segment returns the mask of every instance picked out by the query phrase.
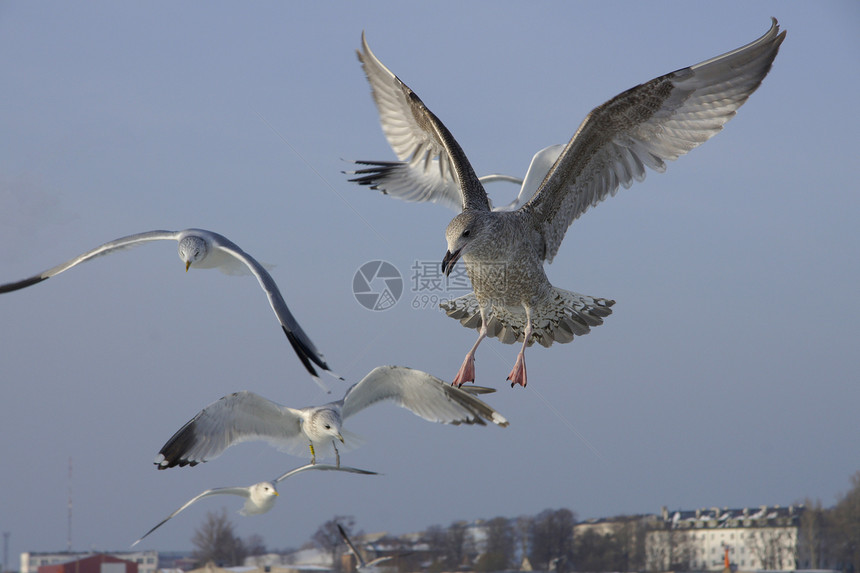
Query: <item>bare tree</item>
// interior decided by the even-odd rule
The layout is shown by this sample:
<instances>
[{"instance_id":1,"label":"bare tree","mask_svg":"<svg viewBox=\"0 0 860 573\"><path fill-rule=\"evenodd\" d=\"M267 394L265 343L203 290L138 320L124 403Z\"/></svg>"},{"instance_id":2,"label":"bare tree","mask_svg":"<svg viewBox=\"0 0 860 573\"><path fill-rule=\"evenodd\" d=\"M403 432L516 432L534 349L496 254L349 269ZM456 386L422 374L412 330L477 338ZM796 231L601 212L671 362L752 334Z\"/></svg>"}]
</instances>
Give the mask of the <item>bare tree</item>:
<instances>
[{"instance_id":1,"label":"bare tree","mask_svg":"<svg viewBox=\"0 0 860 573\"><path fill-rule=\"evenodd\" d=\"M568 509L551 510L546 509L535 517L532 524L530 560L534 568L545 569L551 568L562 573L568 569L573 559L573 527L575 523L575 514Z\"/></svg>"},{"instance_id":2,"label":"bare tree","mask_svg":"<svg viewBox=\"0 0 860 573\"><path fill-rule=\"evenodd\" d=\"M576 537L574 549L574 569L578 571L627 571L626 567L620 564L623 560L619 541L612 533L601 534L591 529Z\"/></svg>"},{"instance_id":3,"label":"bare tree","mask_svg":"<svg viewBox=\"0 0 860 573\"><path fill-rule=\"evenodd\" d=\"M334 518L323 523L312 536L313 542L324 551L329 554L332 562L332 570L338 572L342 571L340 556L344 550L344 544L337 527L339 523L347 533L347 535L351 535L355 522L353 516L335 516Z\"/></svg>"},{"instance_id":4,"label":"bare tree","mask_svg":"<svg viewBox=\"0 0 860 573\"><path fill-rule=\"evenodd\" d=\"M823 509L820 500L813 501L808 498L803 501L804 509L799 521L798 535L799 567L806 569L816 569L823 568L823 555L827 542L828 530L827 517L827 511Z\"/></svg>"},{"instance_id":5,"label":"bare tree","mask_svg":"<svg viewBox=\"0 0 860 573\"><path fill-rule=\"evenodd\" d=\"M454 521L448 528L446 532L444 557L449 569L458 569L466 560L467 555L466 522L460 521Z\"/></svg>"},{"instance_id":6,"label":"bare tree","mask_svg":"<svg viewBox=\"0 0 860 573\"><path fill-rule=\"evenodd\" d=\"M693 558L693 543L689 533L684 530L672 529L670 524L666 524L665 529L656 529L648 532L646 546L646 569L653 571L680 570L690 570Z\"/></svg>"},{"instance_id":7,"label":"bare tree","mask_svg":"<svg viewBox=\"0 0 860 573\"><path fill-rule=\"evenodd\" d=\"M860 571L860 470L852 476L852 487L845 495L841 496L832 513L834 533L834 555L844 571Z\"/></svg>"},{"instance_id":8,"label":"bare tree","mask_svg":"<svg viewBox=\"0 0 860 573\"><path fill-rule=\"evenodd\" d=\"M530 548L531 532L533 524L533 518L529 516L521 516L516 518L515 533L515 539L519 547L519 553L520 565L526 559L530 552Z\"/></svg>"},{"instance_id":9,"label":"bare tree","mask_svg":"<svg viewBox=\"0 0 860 573\"><path fill-rule=\"evenodd\" d=\"M641 516L620 517L619 520L623 523L615 530L615 537L617 538L620 555L620 565L619 569L623 571L640 571L645 569L645 538L647 531L647 527L645 522Z\"/></svg>"},{"instance_id":10,"label":"bare tree","mask_svg":"<svg viewBox=\"0 0 860 573\"><path fill-rule=\"evenodd\" d=\"M745 539L747 548L758 561L759 568L774 570L794 567L796 558L796 545L795 528L789 527L763 527L752 531Z\"/></svg>"},{"instance_id":11,"label":"bare tree","mask_svg":"<svg viewBox=\"0 0 860 573\"><path fill-rule=\"evenodd\" d=\"M502 517L497 517L486 522L486 531L487 537L485 550L481 555L476 565L476 571L497 571L510 569L513 563L516 549L514 529L509 519Z\"/></svg>"},{"instance_id":12,"label":"bare tree","mask_svg":"<svg viewBox=\"0 0 860 573\"><path fill-rule=\"evenodd\" d=\"M437 573L446 569L445 565L445 552L447 535L445 529L438 525L434 525L427 528L424 532L424 541L428 546L432 558L432 562L428 570L431 573Z\"/></svg>"},{"instance_id":13,"label":"bare tree","mask_svg":"<svg viewBox=\"0 0 860 573\"><path fill-rule=\"evenodd\" d=\"M222 509L221 513L208 512L205 521L195 532L192 542L195 547L193 555L200 563L212 562L221 566L232 566L241 565L246 555L246 550L241 539L234 534L234 526L227 516L226 510Z\"/></svg>"}]
</instances>

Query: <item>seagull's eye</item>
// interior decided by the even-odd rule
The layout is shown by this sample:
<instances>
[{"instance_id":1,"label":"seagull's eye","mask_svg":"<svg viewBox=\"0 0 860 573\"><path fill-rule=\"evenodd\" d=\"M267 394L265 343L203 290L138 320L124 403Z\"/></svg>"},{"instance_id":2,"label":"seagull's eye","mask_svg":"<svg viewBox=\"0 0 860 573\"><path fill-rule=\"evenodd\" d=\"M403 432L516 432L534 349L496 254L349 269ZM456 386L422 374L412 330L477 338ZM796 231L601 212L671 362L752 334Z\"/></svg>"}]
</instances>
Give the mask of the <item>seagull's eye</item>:
<instances>
[{"instance_id":1,"label":"seagull's eye","mask_svg":"<svg viewBox=\"0 0 860 573\"><path fill-rule=\"evenodd\" d=\"M329 424L325 424L325 429L331 429L331 426Z\"/></svg>"},{"instance_id":2,"label":"seagull's eye","mask_svg":"<svg viewBox=\"0 0 860 573\"><path fill-rule=\"evenodd\" d=\"M463 231L462 236L465 237L469 237L471 232L470 229L467 229Z\"/></svg>"}]
</instances>

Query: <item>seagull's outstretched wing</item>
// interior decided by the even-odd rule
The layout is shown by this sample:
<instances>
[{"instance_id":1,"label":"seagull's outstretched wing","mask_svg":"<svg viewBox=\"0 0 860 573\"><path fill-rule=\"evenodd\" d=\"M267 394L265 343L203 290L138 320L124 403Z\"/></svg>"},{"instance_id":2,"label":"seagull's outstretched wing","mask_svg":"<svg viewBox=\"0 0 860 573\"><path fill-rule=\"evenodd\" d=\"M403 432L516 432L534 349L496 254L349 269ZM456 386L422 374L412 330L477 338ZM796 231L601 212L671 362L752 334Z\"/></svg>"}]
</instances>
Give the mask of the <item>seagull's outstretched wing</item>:
<instances>
[{"instance_id":1,"label":"seagull's outstretched wing","mask_svg":"<svg viewBox=\"0 0 860 573\"><path fill-rule=\"evenodd\" d=\"M347 546L350 553L351 553L355 556L357 564L356 569L360 571L365 570L372 570L381 563L394 559L391 555L378 557L368 562L366 562L349 538L340 524L336 524L339 531L340 535Z\"/></svg>"},{"instance_id":2,"label":"seagull's outstretched wing","mask_svg":"<svg viewBox=\"0 0 860 573\"><path fill-rule=\"evenodd\" d=\"M376 368L348 390L343 400L342 415L344 419L379 401L390 400L429 421L458 425L462 423L484 425L488 421L504 427L508 425L508 421L494 409L474 396L442 381L426 372L398 366L381 366Z\"/></svg>"},{"instance_id":3,"label":"seagull's outstretched wing","mask_svg":"<svg viewBox=\"0 0 860 573\"><path fill-rule=\"evenodd\" d=\"M536 229L544 238L546 260L552 261L570 224L591 206L614 194L620 185L627 187L645 177L645 166L662 173L665 169L665 161L675 159L714 136L757 88L769 71L785 35L774 18L770 30L752 43L712 59L662 76L623 92L589 113L550 171L537 193L522 209L530 216Z\"/></svg>"},{"instance_id":4,"label":"seagull's outstretched wing","mask_svg":"<svg viewBox=\"0 0 860 573\"><path fill-rule=\"evenodd\" d=\"M405 161L380 161L358 160L353 162L364 167L344 173L355 176L348 180L399 199L412 202L427 202L436 203L458 212L462 209L463 200L459 187L450 171L441 171L439 159L428 159L419 162ZM502 174L491 174L479 177L482 184L498 182L508 182L521 185L520 194L523 194L522 179Z\"/></svg>"},{"instance_id":5,"label":"seagull's outstretched wing","mask_svg":"<svg viewBox=\"0 0 860 573\"><path fill-rule=\"evenodd\" d=\"M201 268L219 268L231 275L239 269L254 274L267 296L271 307L275 313L291 345L302 363L315 381L327 392L329 391L319 378L313 363L335 376L341 378L330 370L323 355L315 346L293 316L286 304L274 280L264 266L234 243L222 235L202 229L187 229L179 232L159 230L126 236L104 244L41 273L16 282L0 285L0 294L24 288L47 279L90 259L151 241L160 240L176 240L180 241L189 236L196 236L207 244L208 252L195 266Z\"/></svg>"},{"instance_id":6,"label":"seagull's outstretched wing","mask_svg":"<svg viewBox=\"0 0 860 573\"><path fill-rule=\"evenodd\" d=\"M357 549L353 544L340 524L336 524L341 537L345 544L347 545L348 549L353 555L356 559L357 563L357 569L361 569L367 566L364 559Z\"/></svg>"},{"instance_id":7,"label":"seagull's outstretched wing","mask_svg":"<svg viewBox=\"0 0 860 573\"><path fill-rule=\"evenodd\" d=\"M459 185L450 170L444 171L440 168L438 158L417 162L408 161L392 162L355 161L367 167L346 173L359 176L348 180L367 187L406 201L438 203L457 212L463 208L463 200ZM516 210L533 196L542 181L564 147L560 144L547 147L537 152L532 159L524 180L504 174L492 174L478 177L482 184L498 182L508 182L520 185L519 193L511 202L503 206L491 208L496 211L509 211Z\"/></svg>"},{"instance_id":8,"label":"seagull's outstretched wing","mask_svg":"<svg viewBox=\"0 0 860 573\"><path fill-rule=\"evenodd\" d=\"M364 568L367 570L371 570L373 569L382 563L392 560L394 556L389 555L387 556L382 556L375 558L366 564ZM402 555L407 555L410 553L406 553Z\"/></svg>"},{"instance_id":9,"label":"seagull's outstretched wing","mask_svg":"<svg viewBox=\"0 0 860 573\"><path fill-rule=\"evenodd\" d=\"M307 447L307 442L302 437L300 412L273 402L249 391L243 391L228 395L206 407L171 437L161 449L154 462L160 470L178 466L194 465L214 459L231 445L245 441L264 440L281 449L298 453L303 452Z\"/></svg>"},{"instance_id":10,"label":"seagull's outstretched wing","mask_svg":"<svg viewBox=\"0 0 860 573\"><path fill-rule=\"evenodd\" d=\"M336 377L341 378L336 374L332 373L323 355L305 333L290 311L276 283L267 270L253 257L227 238L212 232L214 247L244 264L257 279L260 285L267 296L268 300L297 356L315 381L325 392L330 393L329 389L322 383L313 365L314 364Z\"/></svg>"},{"instance_id":11,"label":"seagull's outstretched wing","mask_svg":"<svg viewBox=\"0 0 860 573\"><path fill-rule=\"evenodd\" d=\"M397 164L377 164L383 167L393 167L394 173L385 176L391 179L385 189L401 198L414 201L431 201L440 203L458 211L465 207L486 210L490 209L489 201L479 180L458 143L438 118L428 109L417 95L374 56L362 32L362 50L357 53L369 82L386 138L400 161L408 161L406 169L397 169ZM371 184L371 180L365 180L365 184Z\"/></svg>"},{"instance_id":12,"label":"seagull's outstretched wing","mask_svg":"<svg viewBox=\"0 0 860 573\"><path fill-rule=\"evenodd\" d=\"M215 488L204 491L188 501L164 519L135 541L131 546L133 547L172 518L197 501L207 496L223 494L228 494L237 495L246 498L250 496L249 487L224 487L222 488Z\"/></svg>"},{"instance_id":13,"label":"seagull's outstretched wing","mask_svg":"<svg viewBox=\"0 0 860 573\"><path fill-rule=\"evenodd\" d=\"M125 236L103 244L95 248L54 267L32 276L15 282L0 285L0 293L15 291L38 283L65 271L77 265L97 257L109 254L118 250L129 248L148 242L158 240L178 240L179 232L159 230Z\"/></svg>"},{"instance_id":14,"label":"seagull's outstretched wing","mask_svg":"<svg viewBox=\"0 0 860 573\"><path fill-rule=\"evenodd\" d=\"M378 475L378 472L375 472L347 466L338 466L326 464L308 464L289 471L276 478L273 482L278 483L296 474L307 470L338 471L368 475Z\"/></svg>"}]
</instances>

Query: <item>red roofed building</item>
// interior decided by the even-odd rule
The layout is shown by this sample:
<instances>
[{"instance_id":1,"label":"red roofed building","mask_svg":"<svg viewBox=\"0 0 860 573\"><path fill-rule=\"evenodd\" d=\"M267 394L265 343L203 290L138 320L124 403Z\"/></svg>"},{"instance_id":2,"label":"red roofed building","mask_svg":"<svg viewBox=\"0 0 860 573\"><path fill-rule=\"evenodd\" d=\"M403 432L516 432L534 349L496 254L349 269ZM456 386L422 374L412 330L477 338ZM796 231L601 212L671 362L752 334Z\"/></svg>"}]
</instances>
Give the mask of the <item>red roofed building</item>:
<instances>
[{"instance_id":1,"label":"red roofed building","mask_svg":"<svg viewBox=\"0 0 860 573\"><path fill-rule=\"evenodd\" d=\"M63 563L40 566L37 573L138 573L138 567L137 563L121 559L105 554L96 554L77 560Z\"/></svg>"}]
</instances>

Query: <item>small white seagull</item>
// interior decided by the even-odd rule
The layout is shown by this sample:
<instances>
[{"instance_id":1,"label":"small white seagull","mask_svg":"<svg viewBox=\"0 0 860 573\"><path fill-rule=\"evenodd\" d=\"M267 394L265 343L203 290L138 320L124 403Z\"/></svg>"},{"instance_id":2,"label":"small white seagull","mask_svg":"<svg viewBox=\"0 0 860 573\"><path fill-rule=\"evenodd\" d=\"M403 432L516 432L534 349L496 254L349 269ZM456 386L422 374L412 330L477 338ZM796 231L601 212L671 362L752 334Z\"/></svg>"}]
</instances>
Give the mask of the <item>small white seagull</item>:
<instances>
[{"instance_id":1,"label":"small white seagull","mask_svg":"<svg viewBox=\"0 0 860 573\"><path fill-rule=\"evenodd\" d=\"M332 373L324 357L299 325L287 306L276 283L264 266L234 243L220 234L206 230L193 228L180 231L157 230L130 235L108 242L41 273L16 282L0 285L0 294L21 289L38 283L94 258L153 241L162 240L178 240L178 255L185 264L186 272L190 268L217 268L227 274L254 274L266 295L270 305L296 354L315 382L326 392L330 392L320 379L313 364L339 378L337 374Z\"/></svg>"},{"instance_id":2,"label":"small white seagull","mask_svg":"<svg viewBox=\"0 0 860 573\"><path fill-rule=\"evenodd\" d=\"M291 476L306 470L340 471L370 475L379 475L375 472L351 467L320 464L308 464L292 470L269 482L261 482L245 487L229 487L215 488L204 491L188 501L148 531L131 545L133 547L169 520L197 501L205 497L222 494L236 495L246 498L245 503L238 513L243 516L258 515L268 512L273 506L279 494L276 488L277 484Z\"/></svg>"},{"instance_id":3,"label":"small white seagull","mask_svg":"<svg viewBox=\"0 0 860 573\"><path fill-rule=\"evenodd\" d=\"M379 564L393 559L393 556L384 556L378 557L366 563L366 561L351 541L340 524L338 522L337 527L339 532L349 551L356 558L356 569L359 571L371 571L376 569Z\"/></svg>"},{"instance_id":4,"label":"small white seagull","mask_svg":"<svg viewBox=\"0 0 860 573\"><path fill-rule=\"evenodd\" d=\"M337 464L341 464L336 441L348 448L359 446L358 437L344 430L343 423L347 418L372 405L385 400L390 400L429 421L457 425L462 423L486 425L486 421L505 427L509 422L491 407L468 392L452 386L425 372L398 366L379 366L347 390L344 398L323 405L295 409L281 405L248 391L233 393L207 406L173 435L161 449L154 462L159 469L198 464L215 458L232 445L243 441L264 440L281 450L300 455L310 449L312 465L318 454L327 456L332 446ZM483 393L493 389L479 387L478 392Z\"/></svg>"},{"instance_id":5,"label":"small white seagull","mask_svg":"<svg viewBox=\"0 0 860 573\"><path fill-rule=\"evenodd\" d=\"M505 344L523 343L508 379L512 385L527 385L524 350L535 342L548 347L554 342L566 343L600 325L611 312L612 300L583 295L554 287L545 275L544 262L552 262L570 225L590 207L646 176L646 166L660 173L666 169L666 161L678 158L717 134L758 87L769 72L785 35L774 18L770 29L757 40L722 55L654 79L623 92L591 111L546 173L536 191L513 210L495 210L463 150L448 129L402 81L377 59L362 34L362 49L358 55L372 91L386 136L402 163L389 171L384 165L355 182L373 185L380 176L383 189L391 178L392 194L401 198L441 202L462 211L446 228L447 249L441 270L448 276L461 256L475 292L440 304L449 316L480 332L452 383L458 386L475 380L475 351L485 337L496 337ZM427 179L446 181L444 187L425 183Z\"/></svg>"}]
</instances>

